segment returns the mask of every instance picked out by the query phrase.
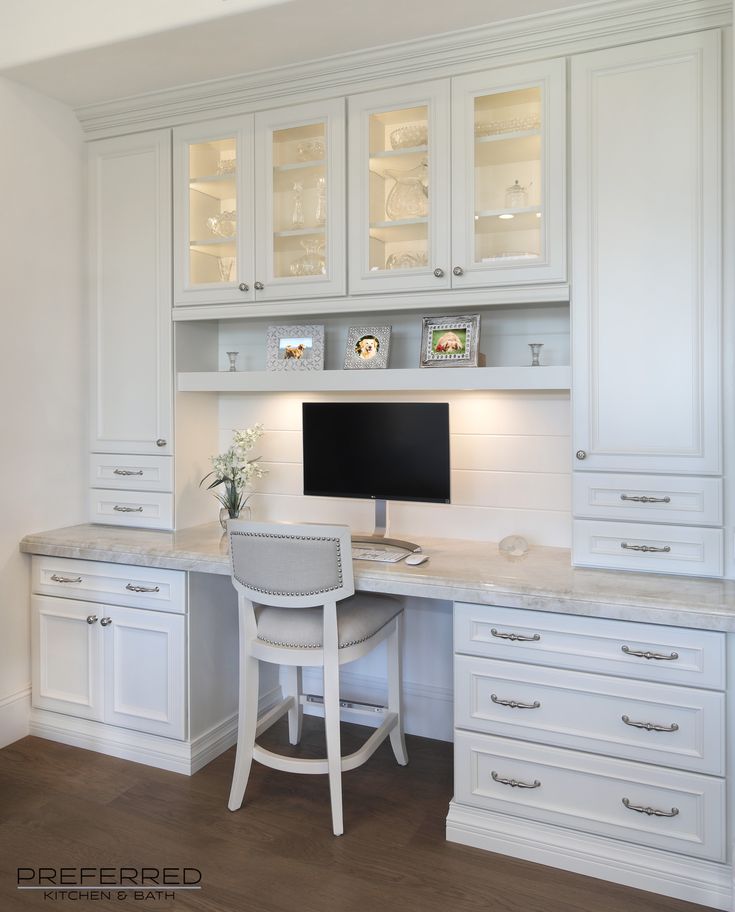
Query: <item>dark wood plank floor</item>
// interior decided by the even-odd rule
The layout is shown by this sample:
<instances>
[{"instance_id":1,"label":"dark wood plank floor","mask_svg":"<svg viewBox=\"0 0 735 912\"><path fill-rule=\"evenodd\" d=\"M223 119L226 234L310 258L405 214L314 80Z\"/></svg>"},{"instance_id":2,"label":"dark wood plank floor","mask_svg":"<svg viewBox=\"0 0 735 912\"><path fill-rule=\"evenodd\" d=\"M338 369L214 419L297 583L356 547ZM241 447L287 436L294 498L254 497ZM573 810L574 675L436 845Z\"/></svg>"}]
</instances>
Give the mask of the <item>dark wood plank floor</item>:
<instances>
[{"instance_id":1,"label":"dark wood plank floor","mask_svg":"<svg viewBox=\"0 0 735 912\"><path fill-rule=\"evenodd\" d=\"M343 776L346 835L336 839L331 834L327 777L285 774L254 764L244 807L234 815L225 808L235 752L233 748L191 778L30 737L0 751L0 911L9 912L74 906L91 910L132 908L191 910L195 912L428 912L692 912L701 907L445 842L444 821L452 788L451 744L408 737L409 767L397 767L386 742L366 765ZM203 871L202 890L167 900L51 903L38 894L16 891L16 868L40 866L193 866ZM307 718L303 743L297 750L304 756L319 756L324 749L321 722ZM364 737L364 730L346 724L343 728L343 751L350 752ZM288 752L284 720L269 732L263 742Z\"/></svg>"}]
</instances>

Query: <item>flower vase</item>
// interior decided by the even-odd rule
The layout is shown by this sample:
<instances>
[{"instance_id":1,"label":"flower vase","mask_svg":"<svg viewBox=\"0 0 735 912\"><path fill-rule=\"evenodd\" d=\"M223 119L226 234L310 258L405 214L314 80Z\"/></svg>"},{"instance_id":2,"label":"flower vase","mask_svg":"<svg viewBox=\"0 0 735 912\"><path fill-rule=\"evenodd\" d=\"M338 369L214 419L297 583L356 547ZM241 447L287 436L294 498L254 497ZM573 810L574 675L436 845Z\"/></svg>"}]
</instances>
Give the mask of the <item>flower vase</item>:
<instances>
[{"instance_id":1,"label":"flower vase","mask_svg":"<svg viewBox=\"0 0 735 912\"><path fill-rule=\"evenodd\" d=\"M227 507L222 507L219 512L219 521L225 533L227 532L227 520L232 519L251 520L251 508L246 505L240 509L239 513L235 513L235 516Z\"/></svg>"}]
</instances>

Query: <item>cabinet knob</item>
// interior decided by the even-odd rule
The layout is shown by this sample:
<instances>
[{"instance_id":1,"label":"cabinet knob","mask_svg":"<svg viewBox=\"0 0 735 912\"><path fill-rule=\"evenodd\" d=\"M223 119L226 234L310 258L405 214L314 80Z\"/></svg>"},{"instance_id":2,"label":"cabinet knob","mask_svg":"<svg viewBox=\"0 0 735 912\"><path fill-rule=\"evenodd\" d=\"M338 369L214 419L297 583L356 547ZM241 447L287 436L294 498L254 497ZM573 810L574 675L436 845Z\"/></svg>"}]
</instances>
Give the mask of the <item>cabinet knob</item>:
<instances>
[{"instance_id":1,"label":"cabinet knob","mask_svg":"<svg viewBox=\"0 0 735 912\"><path fill-rule=\"evenodd\" d=\"M440 278L444 277L445 273L443 269L438 267L434 269L433 274L436 278Z\"/></svg>"},{"instance_id":2,"label":"cabinet knob","mask_svg":"<svg viewBox=\"0 0 735 912\"><path fill-rule=\"evenodd\" d=\"M578 460L582 460L586 459L587 455L586 451L582 450L578 450L575 455Z\"/></svg>"},{"instance_id":3,"label":"cabinet knob","mask_svg":"<svg viewBox=\"0 0 735 912\"><path fill-rule=\"evenodd\" d=\"M156 445L159 447L165 447L167 444L167 440L162 438L158 438L156 441Z\"/></svg>"},{"instance_id":4,"label":"cabinet knob","mask_svg":"<svg viewBox=\"0 0 735 912\"><path fill-rule=\"evenodd\" d=\"M455 266L452 271L455 276L462 276L464 273L463 267L459 266Z\"/></svg>"},{"instance_id":5,"label":"cabinet knob","mask_svg":"<svg viewBox=\"0 0 735 912\"><path fill-rule=\"evenodd\" d=\"M249 290L249 286L248 284L243 282L244 283L240 283L238 287L240 291L244 292L248 292Z\"/></svg>"},{"instance_id":6,"label":"cabinet knob","mask_svg":"<svg viewBox=\"0 0 735 912\"><path fill-rule=\"evenodd\" d=\"M256 281L254 284L254 288L259 291L260 291L264 289L264 285L262 282Z\"/></svg>"},{"instance_id":7,"label":"cabinet knob","mask_svg":"<svg viewBox=\"0 0 735 912\"><path fill-rule=\"evenodd\" d=\"M91 615L87 616L86 621L89 625L92 625L97 622L98 619L96 615Z\"/></svg>"},{"instance_id":8,"label":"cabinet knob","mask_svg":"<svg viewBox=\"0 0 735 912\"><path fill-rule=\"evenodd\" d=\"M112 624L112 619L109 617L103 617L100 621L101 626L104 627L108 626Z\"/></svg>"}]
</instances>

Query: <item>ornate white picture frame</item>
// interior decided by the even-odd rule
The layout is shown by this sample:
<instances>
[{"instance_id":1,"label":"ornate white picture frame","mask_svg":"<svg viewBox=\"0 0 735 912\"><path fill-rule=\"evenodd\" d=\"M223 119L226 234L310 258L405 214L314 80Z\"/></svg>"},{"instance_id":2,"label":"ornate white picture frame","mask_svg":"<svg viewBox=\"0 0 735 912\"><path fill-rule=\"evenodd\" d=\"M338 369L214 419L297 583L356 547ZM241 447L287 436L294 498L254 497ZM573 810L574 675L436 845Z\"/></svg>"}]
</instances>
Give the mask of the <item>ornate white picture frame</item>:
<instances>
[{"instance_id":1,"label":"ornate white picture frame","mask_svg":"<svg viewBox=\"0 0 735 912\"><path fill-rule=\"evenodd\" d=\"M470 315L438 317L423 317L420 362L420 367L478 367L479 359L480 314Z\"/></svg>"},{"instance_id":2,"label":"ornate white picture frame","mask_svg":"<svg viewBox=\"0 0 735 912\"><path fill-rule=\"evenodd\" d=\"M267 369L275 371L322 371L324 364L324 325L290 325L288 326L269 326L267 332Z\"/></svg>"},{"instance_id":3,"label":"ornate white picture frame","mask_svg":"<svg viewBox=\"0 0 735 912\"><path fill-rule=\"evenodd\" d=\"M360 326L349 328L344 363L344 369L385 369L388 365L391 331L391 326Z\"/></svg>"}]
</instances>

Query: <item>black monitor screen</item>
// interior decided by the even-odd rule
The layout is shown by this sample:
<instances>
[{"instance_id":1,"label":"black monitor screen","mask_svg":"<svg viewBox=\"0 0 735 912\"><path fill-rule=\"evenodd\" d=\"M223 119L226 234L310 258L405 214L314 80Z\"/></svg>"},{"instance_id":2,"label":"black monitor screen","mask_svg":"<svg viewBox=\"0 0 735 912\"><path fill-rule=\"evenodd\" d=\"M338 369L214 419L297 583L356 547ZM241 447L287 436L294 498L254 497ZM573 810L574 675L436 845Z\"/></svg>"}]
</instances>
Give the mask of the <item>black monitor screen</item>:
<instances>
[{"instance_id":1,"label":"black monitor screen","mask_svg":"<svg viewBox=\"0 0 735 912\"><path fill-rule=\"evenodd\" d=\"M450 503L449 407L447 403L303 403L303 449L304 493L308 495Z\"/></svg>"}]
</instances>

